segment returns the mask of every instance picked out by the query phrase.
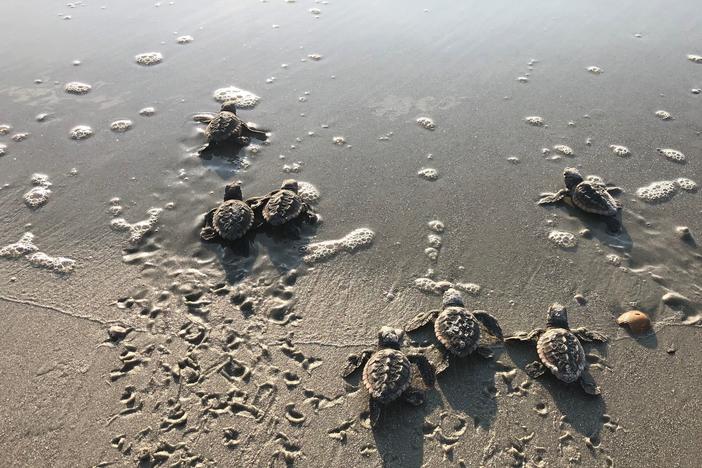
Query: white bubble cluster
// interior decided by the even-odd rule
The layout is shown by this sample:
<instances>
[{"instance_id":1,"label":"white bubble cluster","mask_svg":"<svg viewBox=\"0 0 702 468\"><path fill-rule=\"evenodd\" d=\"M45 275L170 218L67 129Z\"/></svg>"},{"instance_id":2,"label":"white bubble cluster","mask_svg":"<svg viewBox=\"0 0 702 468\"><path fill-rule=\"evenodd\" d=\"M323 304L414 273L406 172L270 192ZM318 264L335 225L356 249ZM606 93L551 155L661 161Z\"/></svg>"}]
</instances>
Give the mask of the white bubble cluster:
<instances>
[{"instance_id":1,"label":"white bubble cluster","mask_svg":"<svg viewBox=\"0 0 702 468\"><path fill-rule=\"evenodd\" d=\"M656 148L656 150L670 160L676 162L684 162L686 159L685 155L681 152L677 150L668 148Z\"/></svg>"},{"instance_id":2,"label":"white bubble cluster","mask_svg":"<svg viewBox=\"0 0 702 468\"><path fill-rule=\"evenodd\" d=\"M301 250L304 255L303 259L306 263L311 264L318 263L329 259L344 251L350 253L371 245L375 237L375 233L371 230L367 228L360 228L354 230L340 239L324 241L310 244L301 248Z\"/></svg>"},{"instance_id":3,"label":"white bubble cluster","mask_svg":"<svg viewBox=\"0 0 702 468\"><path fill-rule=\"evenodd\" d=\"M282 169L284 173L300 173L302 170L302 164L299 162L294 162L290 164L284 164Z\"/></svg>"},{"instance_id":4,"label":"white bubble cluster","mask_svg":"<svg viewBox=\"0 0 702 468\"><path fill-rule=\"evenodd\" d=\"M304 201L309 204L314 204L318 202L321 196L319 191L312 183L302 181L298 181L298 194L302 199Z\"/></svg>"},{"instance_id":5,"label":"white bubble cluster","mask_svg":"<svg viewBox=\"0 0 702 468\"><path fill-rule=\"evenodd\" d=\"M126 119L122 119L114 121L110 124L110 129L114 132L119 133L123 133L127 131L132 128L133 124L132 120Z\"/></svg>"},{"instance_id":6,"label":"white bubble cluster","mask_svg":"<svg viewBox=\"0 0 702 468\"><path fill-rule=\"evenodd\" d=\"M307 57L312 60L317 61L321 60L323 57L322 55L317 53L312 53L314 54L308 54Z\"/></svg>"},{"instance_id":7,"label":"white bubble cluster","mask_svg":"<svg viewBox=\"0 0 702 468\"><path fill-rule=\"evenodd\" d=\"M216 89L213 94L213 98L218 102L235 101L237 108L253 108L260 101L260 97L248 91L232 86Z\"/></svg>"},{"instance_id":8,"label":"white bubble cluster","mask_svg":"<svg viewBox=\"0 0 702 468\"><path fill-rule=\"evenodd\" d=\"M12 130L12 126L7 124L0 124L0 135L7 135Z\"/></svg>"},{"instance_id":9,"label":"white bubble cluster","mask_svg":"<svg viewBox=\"0 0 702 468\"><path fill-rule=\"evenodd\" d=\"M423 292L438 295L440 295L450 288L454 288L474 296L480 295L481 286L475 283L455 283L445 280L436 281L427 277L421 277L414 280L414 287Z\"/></svg>"},{"instance_id":10,"label":"white bubble cluster","mask_svg":"<svg viewBox=\"0 0 702 468\"><path fill-rule=\"evenodd\" d=\"M135 56L135 60L137 64L144 66L150 66L155 65L161 63L163 59L163 55L158 52L145 52L147 53L142 53Z\"/></svg>"},{"instance_id":11,"label":"white bubble cluster","mask_svg":"<svg viewBox=\"0 0 702 468\"><path fill-rule=\"evenodd\" d=\"M139 112L139 115L143 116L148 117L155 115L156 111L157 110L153 107L144 107L146 108L142 108Z\"/></svg>"},{"instance_id":12,"label":"white bubble cluster","mask_svg":"<svg viewBox=\"0 0 702 468\"><path fill-rule=\"evenodd\" d=\"M346 143L346 139L342 136L334 136L332 140L334 144L341 146L345 145Z\"/></svg>"},{"instance_id":13,"label":"white bubble cluster","mask_svg":"<svg viewBox=\"0 0 702 468\"><path fill-rule=\"evenodd\" d=\"M433 168L421 168L423 169L419 170L417 174L421 177L425 179L425 180L434 181L438 180L439 176L439 174L437 170Z\"/></svg>"},{"instance_id":14,"label":"white bubble cluster","mask_svg":"<svg viewBox=\"0 0 702 468\"><path fill-rule=\"evenodd\" d=\"M29 263L34 266L49 269L61 273L70 273L74 269L76 262L70 258L64 257L53 257L43 252L39 252L39 248L34 243L34 235L30 232L25 232L19 241L0 248L0 257L5 258L11 258L15 259L25 256Z\"/></svg>"},{"instance_id":15,"label":"white bubble cluster","mask_svg":"<svg viewBox=\"0 0 702 468\"><path fill-rule=\"evenodd\" d=\"M557 152L563 155L570 156L574 154L574 152L572 148L566 145L559 144L553 146L553 149Z\"/></svg>"},{"instance_id":16,"label":"white bubble cluster","mask_svg":"<svg viewBox=\"0 0 702 468\"><path fill-rule=\"evenodd\" d=\"M621 266L622 262L622 258L619 256L615 254L608 254L606 257L606 261L612 265L617 266Z\"/></svg>"},{"instance_id":17,"label":"white bubble cluster","mask_svg":"<svg viewBox=\"0 0 702 468\"><path fill-rule=\"evenodd\" d=\"M677 191L675 184L670 181L658 181L637 189L636 194L638 197L650 203L653 203L665 201L673 197Z\"/></svg>"},{"instance_id":18,"label":"white bubble cluster","mask_svg":"<svg viewBox=\"0 0 702 468\"><path fill-rule=\"evenodd\" d=\"M13 134L11 137L12 140L16 142L20 142L25 140L31 135L27 132L20 132Z\"/></svg>"},{"instance_id":19,"label":"white bubble cluster","mask_svg":"<svg viewBox=\"0 0 702 468\"><path fill-rule=\"evenodd\" d=\"M426 117L420 117L416 119L416 123L421 127L432 131L436 129L436 125L432 118Z\"/></svg>"},{"instance_id":20,"label":"white bubble cluster","mask_svg":"<svg viewBox=\"0 0 702 468\"><path fill-rule=\"evenodd\" d=\"M93 131L92 128L86 125L79 125L70 130L70 138L76 140L83 140L93 135Z\"/></svg>"},{"instance_id":21,"label":"white bubble cluster","mask_svg":"<svg viewBox=\"0 0 702 468\"><path fill-rule=\"evenodd\" d=\"M565 249L574 248L577 244L577 239L575 235L569 232L563 231L553 230L548 234L548 238L551 242L560 247Z\"/></svg>"},{"instance_id":22,"label":"white bubble cluster","mask_svg":"<svg viewBox=\"0 0 702 468\"><path fill-rule=\"evenodd\" d=\"M49 188L52 185L47 175L35 173L32 177L32 184L35 186L23 195L23 198L26 204L31 208L39 208L47 203L52 192Z\"/></svg>"},{"instance_id":23,"label":"white bubble cluster","mask_svg":"<svg viewBox=\"0 0 702 468\"><path fill-rule=\"evenodd\" d=\"M609 145L610 150L616 155L622 157L627 157L631 155L631 154L630 150L626 147L621 145Z\"/></svg>"},{"instance_id":24,"label":"white bubble cluster","mask_svg":"<svg viewBox=\"0 0 702 468\"><path fill-rule=\"evenodd\" d=\"M475 283L455 283L454 288L467 293L471 295L476 296L480 294L481 286Z\"/></svg>"},{"instance_id":25,"label":"white bubble cluster","mask_svg":"<svg viewBox=\"0 0 702 468\"><path fill-rule=\"evenodd\" d=\"M437 220L433 220L428 223L429 228L435 232L439 233L443 233L445 229L444 225L441 221Z\"/></svg>"},{"instance_id":26,"label":"white bubble cluster","mask_svg":"<svg viewBox=\"0 0 702 468\"><path fill-rule=\"evenodd\" d=\"M702 64L702 56L695 54L688 54L687 57L688 60L695 63L699 63Z\"/></svg>"},{"instance_id":27,"label":"white bubble cluster","mask_svg":"<svg viewBox=\"0 0 702 468\"><path fill-rule=\"evenodd\" d=\"M87 94L92 88L92 86L88 84L80 82L70 82L65 84L64 88L65 92L70 94L81 95Z\"/></svg>"},{"instance_id":28,"label":"white bubble cluster","mask_svg":"<svg viewBox=\"0 0 702 468\"><path fill-rule=\"evenodd\" d=\"M543 126L545 122L543 118L539 116L529 116L525 117L526 124L527 123L533 126Z\"/></svg>"},{"instance_id":29,"label":"white bubble cluster","mask_svg":"<svg viewBox=\"0 0 702 468\"><path fill-rule=\"evenodd\" d=\"M189 35L184 35L176 38L176 42L179 44L187 44L193 41L194 40L193 36Z\"/></svg>"},{"instance_id":30,"label":"white bubble cluster","mask_svg":"<svg viewBox=\"0 0 702 468\"><path fill-rule=\"evenodd\" d=\"M668 120L672 119L672 115L668 112L664 110L659 110L655 112L655 116L661 119L662 120Z\"/></svg>"},{"instance_id":31,"label":"white bubble cluster","mask_svg":"<svg viewBox=\"0 0 702 468\"><path fill-rule=\"evenodd\" d=\"M129 236L128 241L132 244L138 244L144 239L146 235L154 231L157 223L163 210L160 208L152 208L147 211L149 217L145 220L140 221L133 224L128 223L124 218L116 218L111 221L111 228L117 231L129 231Z\"/></svg>"},{"instance_id":32,"label":"white bubble cluster","mask_svg":"<svg viewBox=\"0 0 702 468\"><path fill-rule=\"evenodd\" d=\"M605 71L601 68L596 66L589 66L591 67L587 67L587 71L593 74L600 74L604 72Z\"/></svg>"},{"instance_id":33,"label":"white bubble cluster","mask_svg":"<svg viewBox=\"0 0 702 468\"><path fill-rule=\"evenodd\" d=\"M424 250L425 255L431 260L433 261L437 261L439 254L439 250L433 247L429 247Z\"/></svg>"},{"instance_id":34,"label":"white bubble cluster","mask_svg":"<svg viewBox=\"0 0 702 468\"><path fill-rule=\"evenodd\" d=\"M7 151L7 147L5 144L1 143L0 144L0 156L4 156L5 155Z\"/></svg>"},{"instance_id":35,"label":"white bubble cluster","mask_svg":"<svg viewBox=\"0 0 702 468\"><path fill-rule=\"evenodd\" d=\"M687 178L679 178L674 181L677 186L684 190L689 192L693 192L697 190L697 183L691 179Z\"/></svg>"}]
</instances>

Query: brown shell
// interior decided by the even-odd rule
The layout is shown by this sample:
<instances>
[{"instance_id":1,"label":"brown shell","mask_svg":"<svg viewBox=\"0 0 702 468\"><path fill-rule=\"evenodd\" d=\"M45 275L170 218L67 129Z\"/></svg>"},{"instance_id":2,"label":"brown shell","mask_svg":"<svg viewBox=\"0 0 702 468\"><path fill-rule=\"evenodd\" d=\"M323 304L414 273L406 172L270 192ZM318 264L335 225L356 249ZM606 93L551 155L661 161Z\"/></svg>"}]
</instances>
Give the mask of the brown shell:
<instances>
[{"instance_id":1,"label":"brown shell","mask_svg":"<svg viewBox=\"0 0 702 468\"><path fill-rule=\"evenodd\" d=\"M411 381L411 366L409 361L403 353L394 349L382 349L372 355L366 364L363 371L363 382L371 397L381 403L388 403L398 398L408 387Z\"/></svg>"},{"instance_id":2,"label":"brown shell","mask_svg":"<svg viewBox=\"0 0 702 468\"><path fill-rule=\"evenodd\" d=\"M467 356L477 349L480 338L480 326L474 315L462 307L452 306L443 309L434 322L434 328L436 337L446 348L450 352L455 355L462 357Z\"/></svg>"},{"instance_id":3,"label":"brown shell","mask_svg":"<svg viewBox=\"0 0 702 468\"><path fill-rule=\"evenodd\" d=\"M617 214L617 202L602 184L585 181L577 185L572 191L571 198L575 206L584 211L595 214L607 216L613 216Z\"/></svg>"},{"instance_id":4,"label":"brown shell","mask_svg":"<svg viewBox=\"0 0 702 468\"><path fill-rule=\"evenodd\" d=\"M273 192L263 211L264 219L270 224L274 226L279 226L299 216L302 211L303 204L299 195L292 191L284 189Z\"/></svg>"},{"instance_id":5,"label":"brown shell","mask_svg":"<svg viewBox=\"0 0 702 468\"><path fill-rule=\"evenodd\" d=\"M617 319L617 323L621 326L627 326L632 333L637 334L643 333L647 331L651 328L651 323L650 319L646 313L636 310L631 310L620 315Z\"/></svg>"},{"instance_id":6,"label":"brown shell","mask_svg":"<svg viewBox=\"0 0 702 468\"><path fill-rule=\"evenodd\" d=\"M552 328L546 330L540 337L537 343L537 352L543 364L559 379L567 383L571 383L578 380L586 365L585 353L582 345L575 335L568 330L561 328Z\"/></svg>"},{"instance_id":7,"label":"brown shell","mask_svg":"<svg viewBox=\"0 0 702 468\"><path fill-rule=\"evenodd\" d=\"M241 120L233 113L226 111L220 111L212 120L205 129L205 136L209 142L220 142L232 138L241 136L243 125Z\"/></svg>"},{"instance_id":8,"label":"brown shell","mask_svg":"<svg viewBox=\"0 0 702 468\"><path fill-rule=\"evenodd\" d=\"M244 236L252 226L254 221L254 213L250 206L244 202L239 200L229 200L224 202L215 210L212 220L212 225L216 232L225 240L234 241Z\"/></svg>"}]
</instances>

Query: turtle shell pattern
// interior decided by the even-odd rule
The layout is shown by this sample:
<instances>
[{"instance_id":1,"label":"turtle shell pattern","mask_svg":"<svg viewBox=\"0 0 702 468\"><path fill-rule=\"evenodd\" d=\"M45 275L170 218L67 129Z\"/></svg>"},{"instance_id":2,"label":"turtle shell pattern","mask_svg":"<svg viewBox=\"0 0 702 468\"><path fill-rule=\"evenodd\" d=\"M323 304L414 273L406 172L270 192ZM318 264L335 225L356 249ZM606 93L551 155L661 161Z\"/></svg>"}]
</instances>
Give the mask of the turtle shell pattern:
<instances>
[{"instance_id":1,"label":"turtle shell pattern","mask_svg":"<svg viewBox=\"0 0 702 468\"><path fill-rule=\"evenodd\" d=\"M455 306L445 308L438 316L434 323L435 335L448 351L455 355L462 357L469 355L477 349L480 337L480 327L478 322L472 314L464 308Z\"/></svg>"},{"instance_id":2,"label":"turtle shell pattern","mask_svg":"<svg viewBox=\"0 0 702 468\"><path fill-rule=\"evenodd\" d=\"M372 355L366 364L363 371L363 382L371 397L381 403L388 403L396 399L409 387L411 380L411 364L405 355L401 352L394 349L382 349Z\"/></svg>"},{"instance_id":3,"label":"turtle shell pattern","mask_svg":"<svg viewBox=\"0 0 702 468\"><path fill-rule=\"evenodd\" d=\"M607 191L605 186L598 183L586 182L582 182L573 189L571 196L573 202L576 206L584 211L595 214L607 216L614 216L617 212L617 203L613 197Z\"/></svg>"},{"instance_id":4,"label":"turtle shell pattern","mask_svg":"<svg viewBox=\"0 0 702 468\"><path fill-rule=\"evenodd\" d=\"M234 113L226 111L220 111L208 125L205 131L205 135L208 141L215 142L220 142L233 137L237 137L241 135L243 126L242 121Z\"/></svg>"},{"instance_id":5,"label":"turtle shell pattern","mask_svg":"<svg viewBox=\"0 0 702 468\"><path fill-rule=\"evenodd\" d=\"M302 210L303 204L301 199L298 194L290 190L283 189L273 192L263 210L264 219L270 224L274 226L279 226L299 216Z\"/></svg>"},{"instance_id":6,"label":"turtle shell pattern","mask_svg":"<svg viewBox=\"0 0 702 468\"><path fill-rule=\"evenodd\" d=\"M571 383L578 380L586 365L585 353L581 343L576 336L568 330L561 328L553 328L545 331L540 337L537 343L537 351L541 361L558 379L567 383Z\"/></svg>"},{"instance_id":7,"label":"turtle shell pattern","mask_svg":"<svg viewBox=\"0 0 702 468\"><path fill-rule=\"evenodd\" d=\"M213 228L225 240L233 241L243 237L252 226L254 221L254 213L250 206L244 202L239 200L229 200L223 202L216 210L212 219Z\"/></svg>"}]
</instances>

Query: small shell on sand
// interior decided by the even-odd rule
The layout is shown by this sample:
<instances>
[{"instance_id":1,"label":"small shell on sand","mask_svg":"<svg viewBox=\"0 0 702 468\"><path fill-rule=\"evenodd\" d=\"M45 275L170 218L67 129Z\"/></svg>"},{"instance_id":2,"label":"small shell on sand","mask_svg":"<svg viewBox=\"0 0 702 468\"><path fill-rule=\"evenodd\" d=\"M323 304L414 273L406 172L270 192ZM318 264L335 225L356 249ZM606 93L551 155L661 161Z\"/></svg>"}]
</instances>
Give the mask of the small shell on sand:
<instances>
[{"instance_id":1,"label":"small shell on sand","mask_svg":"<svg viewBox=\"0 0 702 468\"><path fill-rule=\"evenodd\" d=\"M651 323L650 319L646 313L636 310L631 310L620 315L617 319L617 324L621 326L626 326L634 334L640 334L648 331L651 327Z\"/></svg>"}]
</instances>

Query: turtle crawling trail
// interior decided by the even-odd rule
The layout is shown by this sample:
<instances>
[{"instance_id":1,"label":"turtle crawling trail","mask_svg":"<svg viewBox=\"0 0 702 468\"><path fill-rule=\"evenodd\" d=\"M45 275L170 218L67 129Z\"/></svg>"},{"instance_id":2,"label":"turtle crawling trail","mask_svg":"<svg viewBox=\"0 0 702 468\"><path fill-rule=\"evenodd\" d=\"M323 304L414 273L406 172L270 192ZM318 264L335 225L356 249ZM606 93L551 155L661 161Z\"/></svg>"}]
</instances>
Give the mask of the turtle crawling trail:
<instances>
[{"instance_id":1,"label":"turtle crawling trail","mask_svg":"<svg viewBox=\"0 0 702 468\"><path fill-rule=\"evenodd\" d=\"M222 104L220 111L215 115L205 113L197 114L193 117L195 121L208 124L205 130L205 135L207 142L196 151L201 155L205 152L212 150L216 145L227 142L232 142L246 147L250 142L251 137L261 140L266 140L267 136L266 132L253 128L241 120L236 113L236 103L233 101L227 101Z\"/></svg>"},{"instance_id":2,"label":"turtle crawling trail","mask_svg":"<svg viewBox=\"0 0 702 468\"><path fill-rule=\"evenodd\" d=\"M542 193L538 204L552 204L568 198L572 201L573 205L583 211L602 216L611 230L618 233L621 229L621 223L618 216L622 204L611 195L621 193L621 188L605 185L599 178L591 176L585 180L576 168L570 167L564 170L565 187L554 193Z\"/></svg>"},{"instance_id":3,"label":"turtle crawling trail","mask_svg":"<svg viewBox=\"0 0 702 468\"><path fill-rule=\"evenodd\" d=\"M606 342L608 337L598 332L590 331L582 327L571 330L568 323L567 312L564 306L554 303L549 307L546 330L538 328L528 332L518 332L511 336L505 338L505 342L514 341L535 341L540 361L536 361L526 366L526 372L530 377L535 378L542 376L548 368L556 378L566 383L578 382L589 395L600 395L600 389L586 370L586 361L585 354L581 341L591 342L593 341Z\"/></svg>"},{"instance_id":4,"label":"turtle crawling trail","mask_svg":"<svg viewBox=\"0 0 702 468\"><path fill-rule=\"evenodd\" d=\"M444 293L442 303L443 309L424 312L419 314L409 321L405 328L408 333L422 327L433 321L435 334L440 343L438 347L443 356L442 360L436 367L436 373L440 374L448 368L450 354L461 358L475 353L485 358L491 358L494 354L488 346L496 344L502 341L502 331L495 317L485 311L469 311L465 308L462 296L457 290L450 288Z\"/></svg>"},{"instance_id":5,"label":"turtle crawling trail","mask_svg":"<svg viewBox=\"0 0 702 468\"><path fill-rule=\"evenodd\" d=\"M435 379L434 368L424 355L416 353L403 353L400 349L404 336L404 331L387 327L382 327L378 335L379 350L375 351L369 349L357 354L349 355L347 365L342 373L342 377L348 377L365 364L363 371L363 382L369 394L370 399L369 404L370 421L371 427L375 427L379 419L382 407L400 398L414 406L418 406L424 404L424 391L411 387L412 377L412 364L416 365L425 383L429 386L433 386Z\"/></svg>"}]
</instances>

